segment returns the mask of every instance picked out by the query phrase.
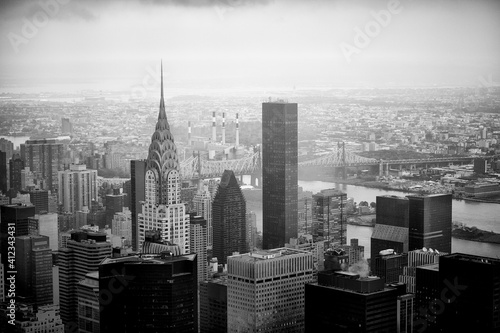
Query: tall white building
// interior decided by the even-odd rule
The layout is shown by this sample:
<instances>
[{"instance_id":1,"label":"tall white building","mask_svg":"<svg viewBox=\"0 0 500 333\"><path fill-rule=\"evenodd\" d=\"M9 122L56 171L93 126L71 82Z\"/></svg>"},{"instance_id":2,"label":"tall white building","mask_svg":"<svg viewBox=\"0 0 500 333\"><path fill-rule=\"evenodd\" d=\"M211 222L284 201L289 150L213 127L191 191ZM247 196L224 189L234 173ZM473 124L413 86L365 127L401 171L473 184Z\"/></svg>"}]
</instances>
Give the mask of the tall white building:
<instances>
[{"instance_id":1,"label":"tall white building","mask_svg":"<svg viewBox=\"0 0 500 333\"><path fill-rule=\"evenodd\" d=\"M212 196L208 188L208 185L202 185L193 199L193 204L195 212L200 216L202 216L207 222L207 249L211 249L213 244L212 213Z\"/></svg>"},{"instance_id":2,"label":"tall white building","mask_svg":"<svg viewBox=\"0 0 500 333\"><path fill-rule=\"evenodd\" d=\"M161 239L179 245L183 254L190 254L189 236L190 230L189 216L185 211L185 206L181 201L181 182L179 170L180 165L178 159L176 146L170 129L165 110L163 91L163 74L161 80L161 95L158 119L155 130L152 136L146 163L145 186L145 200L142 204L142 211L138 214L139 234L139 241L138 248L141 249L145 239L145 230L159 230Z\"/></svg>"},{"instance_id":3,"label":"tall white building","mask_svg":"<svg viewBox=\"0 0 500 333\"><path fill-rule=\"evenodd\" d=\"M97 174L97 170L87 170L85 165L78 165L72 164L69 170L61 171L58 172L58 186L59 203L63 205L64 211L73 213L82 210L84 206L90 207L92 201L98 199Z\"/></svg>"},{"instance_id":4,"label":"tall white building","mask_svg":"<svg viewBox=\"0 0 500 333\"><path fill-rule=\"evenodd\" d=\"M130 209L124 208L122 212L115 213L112 221L111 232L113 234L125 238L130 243L132 239L132 226L131 221L132 217Z\"/></svg>"},{"instance_id":5,"label":"tall white building","mask_svg":"<svg viewBox=\"0 0 500 333\"><path fill-rule=\"evenodd\" d=\"M206 243L207 241L207 224L205 219L201 216L194 216L194 213L190 220L190 251L197 254L198 276L198 281L200 282L206 280L208 276L207 247Z\"/></svg>"},{"instance_id":6,"label":"tall white building","mask_svg":"<svg viewBox=\"0 0 500 333\"><path fill-rule=\"evenodd\" d=\"M305 326L305 284L311 282L313 277L313 258L311 252L290 248L273 249L238 255L228 257L227 317L228 332L304 332Z\"/></svg>"}]
</instances>

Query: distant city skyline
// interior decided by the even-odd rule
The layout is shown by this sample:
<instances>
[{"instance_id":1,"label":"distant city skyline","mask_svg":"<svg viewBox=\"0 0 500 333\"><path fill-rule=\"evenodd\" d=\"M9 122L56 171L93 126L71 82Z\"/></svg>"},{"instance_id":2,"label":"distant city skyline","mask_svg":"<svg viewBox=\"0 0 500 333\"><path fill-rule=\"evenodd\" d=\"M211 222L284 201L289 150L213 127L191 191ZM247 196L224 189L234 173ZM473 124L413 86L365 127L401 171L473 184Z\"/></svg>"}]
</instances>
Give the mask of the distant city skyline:
<instances>
[{"instance_id":1,"label":"distant city skyline","mask_svg":"<svg viewBox=\"0 0 500 333\"><path fill-rule=\"evenodd\" d=\"M0 92L43 91L124 90L141 97L145 89L149 95L155 96L158 74L158 59L164 58L167 97L171 88L199 91L205 89L286 89L316 87L457 86L499 85L500 79L500 3L491 0L475 1L325 1L258 1L214 0L179 2L127 1L126 5L117 1L66 1L46 0L38 2L8 0L0 5L0 27L3 37L0 41Z\"/></svg>"}]
</instances>

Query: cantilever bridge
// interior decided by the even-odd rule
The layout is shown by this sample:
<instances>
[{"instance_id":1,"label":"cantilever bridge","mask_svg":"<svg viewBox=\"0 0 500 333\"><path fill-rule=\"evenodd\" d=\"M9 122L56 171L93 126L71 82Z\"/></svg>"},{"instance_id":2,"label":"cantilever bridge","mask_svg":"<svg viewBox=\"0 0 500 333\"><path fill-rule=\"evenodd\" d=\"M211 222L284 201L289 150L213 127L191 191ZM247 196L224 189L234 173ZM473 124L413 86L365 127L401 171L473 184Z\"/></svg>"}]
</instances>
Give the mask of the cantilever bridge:
<instances>
[{"instance_id":1,"label":"cantilever bridge","mask_svg":"<svg viewBox=\"0 0 500 333\"><path fill-rule=\"evenodd\" d=\"M413 170L418 165L429 167L447 165L453 163L471 163L475 157L453 157L418 159L390 160L380 160L359 156L354 152L335 147L331 152L315 159L299 162L299 169L319 167L328 168L356 167L369 166L379 166L381 174L383 171L388 172L390 167L402 168L403 165L408 166ZM191 179L199 179L220 177L226 169L231 170L238 176L247 175L256 175L261 173L261 157L260 152L256 152L251 155L239 159L216 161L209 161L203 160L198 156L192 156L181 162L181 177L186 180ZM498 158L498 155L494 156L488 156L485 158Z\"/></svg>"}]
</instances>

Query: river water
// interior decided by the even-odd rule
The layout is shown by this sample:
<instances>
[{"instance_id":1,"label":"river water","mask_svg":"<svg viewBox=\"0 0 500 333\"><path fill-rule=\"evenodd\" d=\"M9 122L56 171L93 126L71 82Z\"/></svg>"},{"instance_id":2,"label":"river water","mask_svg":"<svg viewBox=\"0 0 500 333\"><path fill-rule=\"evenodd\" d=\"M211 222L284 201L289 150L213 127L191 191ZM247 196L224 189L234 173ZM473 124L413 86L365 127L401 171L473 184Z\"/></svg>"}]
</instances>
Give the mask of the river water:
<instances>
[{"instance_id":1,"label":"river water","mask_svg":"<svg viewBox=\"0 0 500 333\"><path fill-rule=\"evenodd\" d=\"M462 222L469 226L475 226L480 229L500 233L500 204L474 202L454 199L452 203L452 219L456 222ZM376 202L376 197L382 195L389 195L404 196L412 193L398 191L394 191L350 185L319 181L299 181L298 184L302 187L304 191L310 191L314 194L324 189L332 188L336 188L346 192L348 197L352 197L357 204L361 201ZM458 252L476 255L494 257L500 257L500 244L484 243L452 238L452 252ZM370 258L370 238L373 231L372 227L349 225L347 227L347 239L358 238L360 245L365 246L365 257ZM262 231L262 204L252 206L257 216L257 229Z\"/></svg>"}]
</instances>

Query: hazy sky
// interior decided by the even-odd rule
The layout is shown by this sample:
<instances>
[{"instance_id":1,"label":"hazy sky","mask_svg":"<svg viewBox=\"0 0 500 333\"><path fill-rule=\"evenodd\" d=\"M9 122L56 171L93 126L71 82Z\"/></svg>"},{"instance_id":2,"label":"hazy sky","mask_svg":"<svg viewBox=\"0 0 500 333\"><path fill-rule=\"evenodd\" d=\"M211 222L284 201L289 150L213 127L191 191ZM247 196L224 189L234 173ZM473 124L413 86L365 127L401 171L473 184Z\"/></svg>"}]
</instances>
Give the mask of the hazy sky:
<instances>
[{"instance_id":1,"label":"hazy sky","mask_svg":"<svg viewBox=\"0 0 500 333\"><path fill-rule=\"evenodd\" d=\"M366 0L294 0L258 1L228 0L174 1L135 0L129 1L81 0L39 0L35 1L1 0L0 11L0 92L31 83L38 87L74 86L82 84L99 89L105 88L128 89L133 86L146 86L154 84L152 74L162 58L168 85L185 88L214 87L276 87L426 85L479 85L481 76L485 82L500 82L500 1L462 0Z\"/></svg>"}]
</instances>

